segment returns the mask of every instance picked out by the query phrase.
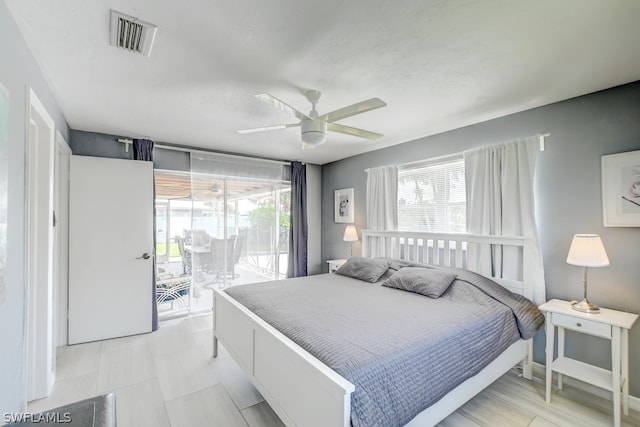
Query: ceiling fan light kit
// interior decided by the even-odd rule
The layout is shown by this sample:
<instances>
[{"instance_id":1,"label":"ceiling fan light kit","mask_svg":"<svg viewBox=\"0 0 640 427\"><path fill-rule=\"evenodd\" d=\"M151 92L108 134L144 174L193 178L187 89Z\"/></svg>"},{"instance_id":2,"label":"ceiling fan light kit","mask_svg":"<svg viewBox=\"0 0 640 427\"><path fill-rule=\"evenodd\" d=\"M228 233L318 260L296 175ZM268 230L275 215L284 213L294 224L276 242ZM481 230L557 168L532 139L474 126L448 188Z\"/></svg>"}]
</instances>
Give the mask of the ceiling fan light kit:
<instances>
[{"instance_id":1,"label":"ceiling fan light kit","mask_svg":"<svg viewBox=\"0 0 640 427\"><path fill-rule=\"evenodd\" d=\"M310 145L319 145L327 141L326 140L327 122L321 120L313 119L303 119L301 123L301 137L303 142Z\"/></svg>"},{"instance_id":2,"label":"ceiling fan light kit","mask_svg":"<svg viewBox=\"0 0 640 427\"><path fill-rule=\"evenodd\" d=\"M339 120L386 106L385 102L378 98L374 98L351 105L320 116L316 110L316 105L321 96L321 92L314 90L307 90L304 95L312 105L310 113L306 115L270 94L265 93L254 95L257 99L270 104L280 110L292 115L301 121L296 124L290 124L267 126L256 128L238 130L239 133L243 134L297 127L301 127L301 137L303 144L303 149L309 149L326 142L326 134L327 130L372 140L380 138L381 134L335 123Z\"/></svg>"}]
</instances>

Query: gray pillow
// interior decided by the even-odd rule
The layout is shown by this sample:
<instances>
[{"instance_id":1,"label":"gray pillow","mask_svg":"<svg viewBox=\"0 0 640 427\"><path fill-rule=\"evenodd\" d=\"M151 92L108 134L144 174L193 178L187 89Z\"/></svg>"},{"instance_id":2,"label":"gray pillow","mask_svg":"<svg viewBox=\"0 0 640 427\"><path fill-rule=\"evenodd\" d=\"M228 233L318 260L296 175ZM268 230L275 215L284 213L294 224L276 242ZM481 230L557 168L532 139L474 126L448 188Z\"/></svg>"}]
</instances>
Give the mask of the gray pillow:
<instances>
[{"instance_id":1,"label":"gray pillow","mask_svg":"<svg viewBox=\"0 0 640 427\"><path fill-rule=\"evenodd\" d=\"M424 295L431 298L439 298L449 287L456 278L455 274L448 273L434 269L415 267L405 267L383 282L382 286L413 292Z\"/></svg>"},{"instance_id":2,"label":"gray pillow","mask_svg":"<svg viewBox=\"0 0 640 427\"><path fill-rule=\"evenodd\" d=\"M378 281L382 275L386 272L389 267L389 261L380 259L357 257L350 257L335 273L345 276L373 283Z\"/></svg>"},{"instance_id":3,"label":"gray pillow","mask_svg":"<svg viewBox=\"0 0 640 427\"><path fill-rule=\"evenodd\" d=\"M387 271L381 276L379 280L385 280L391 277L401 269L412 265L407 261L386 257L381 257L377 259L385 260L389 260L389 267Z\"/></svg>"}]
</instances>

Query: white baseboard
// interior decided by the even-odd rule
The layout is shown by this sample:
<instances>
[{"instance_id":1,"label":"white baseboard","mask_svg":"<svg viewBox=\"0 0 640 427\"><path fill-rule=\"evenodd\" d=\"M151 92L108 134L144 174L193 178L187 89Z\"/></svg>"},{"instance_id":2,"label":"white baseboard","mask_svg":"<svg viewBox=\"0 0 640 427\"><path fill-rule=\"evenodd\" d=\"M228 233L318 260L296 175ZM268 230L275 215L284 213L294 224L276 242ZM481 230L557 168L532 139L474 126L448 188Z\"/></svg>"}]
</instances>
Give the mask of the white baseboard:
<instances>
[{"instance_id":1,"label":"white baseboard","mask_svg":"<svg viewBox=\"0 0 640 427\"><path fill-rule=\"evenodd\" d=\"M612 400L612 394L611 392L595 386L565 375L563 378L563 383L606 399L608 400ZM545 365L533 361L533 366L534 374L544 379L545 377ZM640 411L640 398L635 396L629 395L629 407L637 411Z\"/></svg>"}]
</instances>

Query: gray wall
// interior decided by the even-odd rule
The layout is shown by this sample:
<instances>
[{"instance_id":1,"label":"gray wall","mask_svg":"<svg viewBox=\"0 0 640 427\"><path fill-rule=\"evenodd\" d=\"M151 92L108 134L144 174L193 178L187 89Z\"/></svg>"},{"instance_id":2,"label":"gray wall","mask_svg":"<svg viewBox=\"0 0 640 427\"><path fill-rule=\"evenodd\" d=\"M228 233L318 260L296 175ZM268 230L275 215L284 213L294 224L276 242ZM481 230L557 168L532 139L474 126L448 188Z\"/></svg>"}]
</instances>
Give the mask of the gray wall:
<instances>
[{"instance_id":1,"label":"gray wall","mask_svg":"<svg viewBox=\"0 0 640 427\"><path fill-rule=\"evenodd\" d=\"M69 141L69 130L67 124L40 69L25 42L6 6L5 2L0 2L0 50L2 57L0 64L0 81L8 90L10 94L8 162L8 204L7 299L0 307L0 414L22 411L26 408L24 375L25 375L24 333L25 327L25 297L26 289L24 265L25 237L25 174L25 130L26 92L28 87L32 88L55 122L56 126L64 138Z\"/></svg>"},{"instance_id":2,"label":"gray wall","mask_svg":"<svg viewBox=\"0 0 640 427\"><path fill-rule=\"evenodd\" d=\"M321 200L322 196L321 189L321 176L322 170L320 165L306 164L307 191L307 206L308 228L308 271L309 275L319 274L323 272L323 265L321 255Z\"/></svg>"},{"instance_id":3,"label":"gray wall","mask_svg":"<svg viewBox=\"0 0 640 427\"><path fill-rule=\"evenodd\" d=\"M565 261L572 237L577 233L596 233L601 235L611 262L610 267L589 269L589 297L592 302L605 307L640 313L640 261L638 251L640 228L603 228L600 162L603 155L640 149L640 81L608 90L515 114L325 165L322 170L322 260L349 256L349 245L341 240L345 225L333 223L333 191L340 188L355 187L355 222L359 231L365 227L366 168L406 162L449 154L484 145L550 131L545 151L540 154L536 174L537 219L544 259L547 298L578 299L582 297L581 268L568 265ZM607 368L611 360L608 341L569 333L567 355ZM632 362L640 359L640 321L630 332L630 386L632 395L640 396L640 364ZM540 331L535 339L535 360L544 362L544 334ZM354 246L354 254L360 254L360 244Z\"/></svg>"},{"instance_id":4,"label":"gray wall","mask_svg":"<svg viewBox=\"0 0 640 427\"><path fill-rule=\"evenodd\" d=\"M124 159L134 159L132 144L129 145L129 150L127 153L125 144L118 142L117 139L122 137L106 134L75 130L70 131L71 137L70 146L74 155L101 157ZM190 171L190 160L189 153L181 151L162 149L155 148L154 151L154 168L181 171Z\"/></svg>"}]
</instances>

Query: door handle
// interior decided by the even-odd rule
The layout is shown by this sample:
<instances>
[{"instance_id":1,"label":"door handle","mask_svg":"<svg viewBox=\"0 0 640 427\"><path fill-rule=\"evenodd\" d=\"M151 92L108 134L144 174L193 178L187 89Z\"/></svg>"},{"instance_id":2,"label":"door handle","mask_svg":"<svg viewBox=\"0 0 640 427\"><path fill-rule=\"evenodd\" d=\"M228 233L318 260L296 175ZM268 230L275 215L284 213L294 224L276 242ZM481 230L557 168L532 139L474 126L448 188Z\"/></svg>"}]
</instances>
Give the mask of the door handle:
<instances>
[{"instance_id":1,"label":"door handle","mask_svg":"<svg viewBox=\"0 0 640 427\"><path fill-rule=\"evenodd\" d=\"M151 255L149 253L145 253L141 256L136 258L137 259L146 259L144 260L151 258Z\"/></svg>"}]
</instances>

